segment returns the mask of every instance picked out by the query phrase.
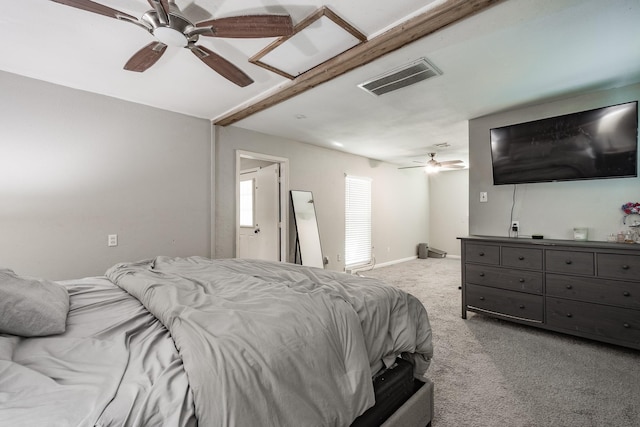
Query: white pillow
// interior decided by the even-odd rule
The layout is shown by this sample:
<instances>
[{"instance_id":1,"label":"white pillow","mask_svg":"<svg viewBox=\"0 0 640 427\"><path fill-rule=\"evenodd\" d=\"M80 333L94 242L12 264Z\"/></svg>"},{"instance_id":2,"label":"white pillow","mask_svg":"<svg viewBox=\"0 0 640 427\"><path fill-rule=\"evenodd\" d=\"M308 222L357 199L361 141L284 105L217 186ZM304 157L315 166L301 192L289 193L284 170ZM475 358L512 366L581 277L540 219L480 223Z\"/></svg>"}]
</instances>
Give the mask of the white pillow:
<instances>
[{"instance_id":1,"label":"white pillow","mask_svg":"<svg viewBox=\"0 0 640 427\"><path fill-rule=\"evenodd\" d=\"M69 296L66 288L59 284L46 280L31 278L21 277L9 269L0 269L0 333L12 334L26 337L45 336L63 333L66 328L66 321L69 310Z\"/></svg>"}]
</instances>

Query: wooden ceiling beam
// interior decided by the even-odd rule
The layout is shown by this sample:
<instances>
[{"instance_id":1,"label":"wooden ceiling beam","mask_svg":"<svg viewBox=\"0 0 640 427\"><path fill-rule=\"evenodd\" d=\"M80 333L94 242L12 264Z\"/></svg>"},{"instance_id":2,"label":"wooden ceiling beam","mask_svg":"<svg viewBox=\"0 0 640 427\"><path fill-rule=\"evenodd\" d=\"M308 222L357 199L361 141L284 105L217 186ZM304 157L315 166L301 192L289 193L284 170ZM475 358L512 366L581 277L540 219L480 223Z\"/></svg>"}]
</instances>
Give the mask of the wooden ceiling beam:
<instances>
[{"instance_id":1,"label":"wooden ceiling beam","mask_svg":"<svg viewBox=\"0 0 640 427\"><path fill-rule=\"evenodd\" d=\"M224 115L212 121L215 125L228 126L254 114L291 98L354 69L369 63L412 42L431 34L439 30L478 13L504 0L446 0L445 2L377 36L342 53L298 76L284 85L275 92L257 100L248 106L243 106Z\"/></svg>"}]
</instances>

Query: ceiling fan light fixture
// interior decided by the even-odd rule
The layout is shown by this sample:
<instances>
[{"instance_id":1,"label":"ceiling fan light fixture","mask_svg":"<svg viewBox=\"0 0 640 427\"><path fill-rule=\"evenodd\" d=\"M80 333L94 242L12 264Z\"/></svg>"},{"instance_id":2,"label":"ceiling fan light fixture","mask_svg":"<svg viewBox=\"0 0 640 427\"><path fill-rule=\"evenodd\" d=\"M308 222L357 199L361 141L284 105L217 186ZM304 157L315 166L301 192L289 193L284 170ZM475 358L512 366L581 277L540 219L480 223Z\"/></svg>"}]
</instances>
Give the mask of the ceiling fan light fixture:
<instances>
[{"instance_id":1,"label":"ceiling fan light fixture","mask_svg":"<svg viewBox=\"0 0 640 427\"><path fill-rule=\"evenodd\" d=\"M436 165L431 164L427 164L424 168L425 173L430 174L437 174L439 170L439 167Z\"/></svg>"},{"instance_id":2,"label":"ceiling fan light fixture","mask_svg":"<svg viewBox=\"0 0 640 427\"><path fill-rule=\"evenodd\" d=\"M436 153L427 153L430 159L422 166L408 166L397 168L400 169L423 168L425 173L430 174L437 173L441 170L462 169L466 168L462 160L452 160L440 162L435 159Z\"/></svg>"},{"instance_id":3,"label":"ceiling fan light fixture","mask_svg":"<svg viewBox=\"0 0 640 427\"><path fill-rule=\"evenodd\" d=\"M188 43L187 37L181 32L169 27L159 27L154 29L153 34L159 41L169 46L182 47L186 47Z\"/></svg>"}]
</instances>

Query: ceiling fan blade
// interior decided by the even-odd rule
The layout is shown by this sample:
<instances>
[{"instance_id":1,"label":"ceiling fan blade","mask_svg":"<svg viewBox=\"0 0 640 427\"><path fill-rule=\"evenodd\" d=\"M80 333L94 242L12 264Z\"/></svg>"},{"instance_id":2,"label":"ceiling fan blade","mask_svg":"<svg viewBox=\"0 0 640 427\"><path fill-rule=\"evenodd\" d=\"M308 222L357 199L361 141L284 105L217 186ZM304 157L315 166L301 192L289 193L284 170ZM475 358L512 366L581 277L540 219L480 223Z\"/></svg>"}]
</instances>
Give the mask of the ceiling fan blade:
<instances>
[{"instance_id":1,"label":"ceiling fan blade","mask_svg":"<svg viewBox=\"0 0 640 427\"><path fill-rule=\"evenodd\" d=\"M160 42L151 42L136 53L128 60L124 67L125 70L137 72L143 72L156 63L168 46Z\"/></svg>"},{"instance_id":2,"label":"ceiling fan blade","mask_svg":"<svg viewBox=\"0 0 640 427\"><path fill-rule=\"evenodd\" d=\"M463 161L459 160L453 160L451 161L444 161L440 162L439 161L440 165L444 166L449 165L453 165L463 163Z\"/></svg>"},{"instance_id":3,"label":"ceiling fan blade","mask_svg":"<svg viewBox=\"0 0 640 427\"><path fill-rule=\"evenodd\" d=\"M401 167L397 168L399 169L403 169L418 168L423 168L424 170L425 166L426 165L421 165L423 166L415 166Z\"/></svg>"},{"instance_id":4,"label":"ceiling fan blade","mask_svg":"<svg viewBox=\"0 0 640 427\"><path fill-rule=\"evenodd\" d=\"M463 165L449 165L447 166L443 166L442 169L446 170L463 169L466 167Z\"/></svg>"},{"instance_id":5,"label":"ceiling fan blade","mask_svg":"<svg viewBox=\"0 0 640 427\"><path fill-rule=\"evenodd\" d=\"M222 76L239 86L244 87L253 83L253 80L241 70L229 61L206 48L200 45L188 46L194 54L208 66Z\"/></svg>"},{"instance_id":6,"label":"ceiling fan blade","mask_svg":"<svg viewBox=\"0 0 640 427\"><path fill-rule=\"evenodd\" d=\"M50 0L57 3L73 7L117 19L123 19L129 21L136 22L137 18L123 12L117 10L89 0Z\"/></svg>"},{"instance_id":7,"label":"ceiling fan blade","mask_svg":"<svg viewBox=\"0 0 640 427\"><path fill-rule=\"evenodd\" d=\"M212 27L212 33L202 35L215 37L234 38L249 38L272 37L286 36L293 33L293 27L290 15L246 15L209 20L197 23L195 27Z\"/></svg>"}]
</instances>

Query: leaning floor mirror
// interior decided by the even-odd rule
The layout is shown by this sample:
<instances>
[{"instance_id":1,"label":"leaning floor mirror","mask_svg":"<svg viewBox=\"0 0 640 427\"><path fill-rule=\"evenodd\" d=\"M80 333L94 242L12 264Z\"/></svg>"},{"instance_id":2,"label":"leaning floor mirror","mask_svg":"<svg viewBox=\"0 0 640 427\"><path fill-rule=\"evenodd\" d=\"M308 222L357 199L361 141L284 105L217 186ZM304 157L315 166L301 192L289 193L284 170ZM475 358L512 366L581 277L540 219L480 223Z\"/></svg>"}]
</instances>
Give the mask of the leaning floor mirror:
<instances>
[{"instance_id":1,"label":"leaning floor mirror","mask_svg":"<svg viewBox=\"0 0 640 427\"><path fill-rule=\"evenodd\" d=\"M306 266L324 268L323 258L313 196L310 191L291 190L290 192L294 219L296 231L296 262Z\"/></svg>"}]
</instances>

